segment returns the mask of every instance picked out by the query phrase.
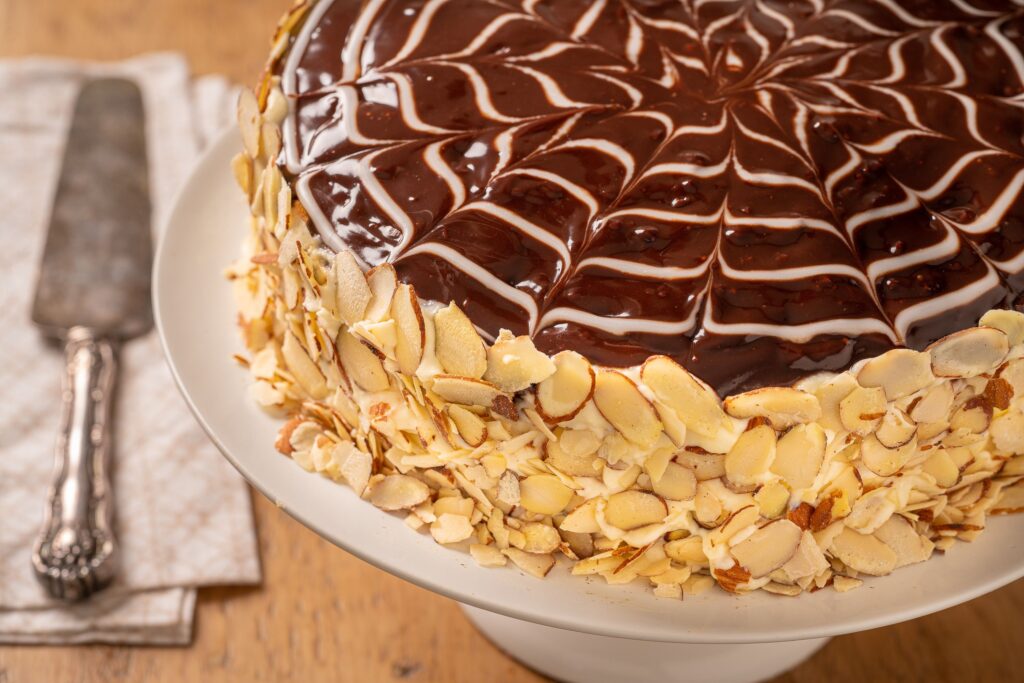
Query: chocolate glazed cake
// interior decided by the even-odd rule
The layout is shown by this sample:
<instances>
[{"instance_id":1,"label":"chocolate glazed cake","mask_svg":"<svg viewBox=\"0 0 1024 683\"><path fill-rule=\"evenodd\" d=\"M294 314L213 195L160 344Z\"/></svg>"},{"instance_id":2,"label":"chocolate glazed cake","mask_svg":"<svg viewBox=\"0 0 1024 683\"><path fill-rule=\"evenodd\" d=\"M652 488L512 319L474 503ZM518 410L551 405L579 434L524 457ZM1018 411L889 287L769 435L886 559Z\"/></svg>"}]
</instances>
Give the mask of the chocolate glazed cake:
<instances>
[{"instance_id":1,"label":"chocolate glazed cake","mask_svg":"<svg viewBox=\"0 0 1024 683\"><path fill-rule=\"evenodd\" d=\"M232 268L256 401L289 416L276 447L308 469L347 483L360 495L445 544L464 544L485 567L512 563L541 577L564 555L576 574L599 574L613 584L646 579L661 596L677 597L715 582L728 590L794 594L831 584L841 591L980 534L988 513L1024 508L1024 314L1017 312L1024 283L1024 8L1015 3L962 0L748 1L324 0L298 3L280 24L264 80L238 103L245 152L233 164L254 216L242 259Z\"/></svg>"}]
</instances>

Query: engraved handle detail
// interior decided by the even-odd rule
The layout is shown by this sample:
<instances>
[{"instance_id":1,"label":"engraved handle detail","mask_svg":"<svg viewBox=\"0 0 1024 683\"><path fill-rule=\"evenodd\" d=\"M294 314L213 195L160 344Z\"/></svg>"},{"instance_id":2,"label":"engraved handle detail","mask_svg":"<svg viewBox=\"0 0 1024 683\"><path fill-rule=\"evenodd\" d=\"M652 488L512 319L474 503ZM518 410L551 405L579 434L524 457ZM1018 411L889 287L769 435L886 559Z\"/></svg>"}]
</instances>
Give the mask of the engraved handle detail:
<instances>
[{"instance_id":1,"label":"engraved handle detail","mask_svg":"<svg viewBox=\"0 0 1024 683\"><path fill-rule=\"evenodd\" d=\"M98 338L85 328L75 327L69 333L65 349L66 370L62 395L61 430L57 441L54 479L48 496L43 526L34 548L33 564L38 577L54 597L67 600L84 599L107 584L112 579L116 547L112 529L112 510L111 489L108 472L109 464L111 404L116 372L115 348L109 340Z\"/></svg>"}]
</instances>

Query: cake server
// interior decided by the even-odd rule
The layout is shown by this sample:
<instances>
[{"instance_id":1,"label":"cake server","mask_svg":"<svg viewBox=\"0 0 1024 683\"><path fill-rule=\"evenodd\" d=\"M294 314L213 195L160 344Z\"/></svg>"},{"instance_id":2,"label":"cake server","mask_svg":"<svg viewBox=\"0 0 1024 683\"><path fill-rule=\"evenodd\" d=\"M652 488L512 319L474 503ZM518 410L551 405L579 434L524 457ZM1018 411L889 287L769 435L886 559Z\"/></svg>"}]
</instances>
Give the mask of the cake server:
<instances>
[{"instance_id":1,"label":"cake server","mask_svg":"<svg viewBox=\"0 0 1024 683\"><path fill-rule=\"evenodd\" d=\"M57 187L31 315L46 336L63 341L66 364L53 479L45 508L43 525L31 556L36 574L53 596L69 600L82 599L106 585L114 575L117 546L112 526L113 506L109 476L112 408L119 343L151 329L150 276L152 252L143 105L137 85L120 78L88 81L78 96Z\"/></svg>"}]
</instances>

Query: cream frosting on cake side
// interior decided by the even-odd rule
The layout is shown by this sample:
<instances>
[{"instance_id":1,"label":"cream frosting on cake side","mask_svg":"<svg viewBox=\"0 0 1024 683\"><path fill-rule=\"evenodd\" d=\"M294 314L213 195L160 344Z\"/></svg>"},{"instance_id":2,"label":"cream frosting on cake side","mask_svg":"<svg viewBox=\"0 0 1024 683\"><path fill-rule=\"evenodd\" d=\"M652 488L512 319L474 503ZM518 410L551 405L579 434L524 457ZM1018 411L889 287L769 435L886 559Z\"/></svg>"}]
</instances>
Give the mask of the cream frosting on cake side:
<instances>
[{"instance_id":1,"label":"cream frosting on cake side","mask_svg":"<svg viewBox=\"0 0 1024 683\"><path fill-rule=\"evenodd\" d=\"M300 160L299 90L327 98L370 73L373 58L392 65L415 62L420 44L453 52L431 29L454 4L471 16L475 3L300 3L280 26L269 70L256 95L244 93L238 110L246 151L233 163L254 215L242 258L231 270L258 403L289 415L276 446L302 466L344 482L381 509L406 512L410 527L427 527L439 543L465 543L483 566L512 563L540 577L563 555L574 561L572 572L624 583L642 577L662 596L677 597L716 582L728 590L796 594L829 584L846 591L862 574L881 575L979 534L987 514L1024 506L1024 314L994 309L920 351L900 348L843 361L842 373L799 368L802 379L719 396L700 376L650 347L638 364L610 366L591 357L594 346L563 341L555 354L532 329L489 330L469 302L421 294L423 272L402 269L403 256L421 247L436 262L457 263L477 282L495 275L454 241L417 236L417 216L397 199L393 183L400 172L422 180L422 193L456 212L476 203L471 218L542 243L549 262L610 271L637 279L689 280L755 272L762 287L789 273L810 283L824 271L869 285L888 267L874 262L757 269L718 254L689 265L675 257L659 264L574 246L510 204L513 193L472 196L473 186L460 178L440 130L422 130L423 142L396 167L372 127L389 121L385 106L350 124L323 127L324 139L372 148L332 160L354 182L351 208L365 200L399 228L407 216L410 232L367 219L387 248L371 262L360 234L317 215L321 197ZM722 157L679 160L691 178L729 178L788 192L797 175L771 186L779 178L731 148ZM486 175L530 179L531 188L558 188L552 207L576 201L586 217L602 211L594 190L551 169L513 163ZM393 73L372 98L398 104L404 125L445 128L410 81ZM542 57L520 74L567 108L584 97L546 75L537 62L579 49L572 42L537 48ZM485 48L507 27L542 17L543 3L526 3L480 19L474 49ZM756 220L725 201L685 228L698 234L704 224L718 241ZM784 153L749 122L724 111L700 123L704 139L735 126L743 135ZM884 54L892 66L920 35L949 49L946 24L896 34ZM629 13L627 51L642 62L645 26L684 33L675 23ZM310 49L344 56L340 78L313 78L298 66ZM485 148L515 154L514 121L494 126L494 146L461 149L462 159L486 160ZM578 40L609 24L602 16L612 4L595 2L570 22ZM936 176L942 188L956 187L978 159L1004 152L969 153ZM725 13L710 23L756 27L780 13L768 2L728 20ZM958 2L956 12L979 13L976 23L1006 32L1013 21ZM842 235L846 227L826 221L819 226L766 225L774 231ZM834 20L893 32L873 15L844 10ZM915 18L902 5L863 3L902 22ZM353 102L347 94L320 114L342 121ZM456 66L475 102L488 84ZM720 51L725 66L748 63L741 44ZM508 105L492 94L483 114L513 117ZM986 274L955 290L954 295L974 301ZM925 247L914 259L944 259L948 245ZM527 311L531 292L505 283ZM625 316L604 321L608 329L632 324ZM707 310L692 321L710 335ZM569 150L605 146L595 136ZM507 45L498 54L503 65L517 55ZM379 33L383 25L398 38L389 46ZM537 328L552 309L537 305ZM396 7L405 19L380 23ZM661 329L653 336L678 336L686 330ZM558 139L539 154L580 139ZM454 231L442 219L429 230ZM895 150L914 135L889 141ZM789 41L803 40L796 23ZM753 260L764 254L748 244Z\"/></svg>"}]
</instances>

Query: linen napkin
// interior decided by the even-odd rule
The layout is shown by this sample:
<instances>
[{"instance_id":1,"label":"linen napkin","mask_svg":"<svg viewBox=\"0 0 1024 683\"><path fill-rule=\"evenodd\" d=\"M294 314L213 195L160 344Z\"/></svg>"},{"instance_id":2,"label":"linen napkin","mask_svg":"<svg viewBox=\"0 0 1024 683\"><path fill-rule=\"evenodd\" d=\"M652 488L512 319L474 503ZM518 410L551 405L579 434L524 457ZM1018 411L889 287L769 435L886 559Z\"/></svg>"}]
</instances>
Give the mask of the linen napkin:
<instances>
[{"instance_id":1,"label":"linen napkin","mask_svg":"<svg viewBox=\"0 0 1024 683\"><path fill-rule=\"evenodd\" d=\"M141 87L146 115L149 174L154 226L160 226L178 189L205 144L233 119L235 89L219 76L192 80L181 55L155 54L108 65L45 59L0 61L0 264L0 512L0 642L45 643L116 642L183 645L190 641L197 585L259 583L260 569L248 486L200 431L175 387L154 332L126 344L122 349L114 428L113 491L121 555L116 582L89 601L69 607L51 600L32 575L30 553L41 519L53 463L63 366L61 349L46 344L29 319L35 281L74 101L82 82L89 77L113 75L134 79Z\"/></svg>"}]
</instances>

